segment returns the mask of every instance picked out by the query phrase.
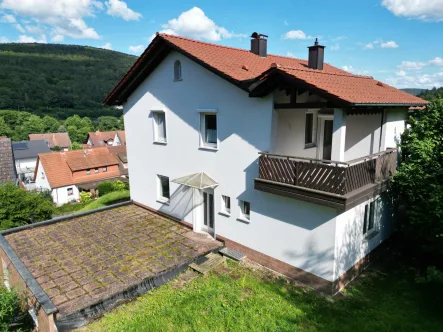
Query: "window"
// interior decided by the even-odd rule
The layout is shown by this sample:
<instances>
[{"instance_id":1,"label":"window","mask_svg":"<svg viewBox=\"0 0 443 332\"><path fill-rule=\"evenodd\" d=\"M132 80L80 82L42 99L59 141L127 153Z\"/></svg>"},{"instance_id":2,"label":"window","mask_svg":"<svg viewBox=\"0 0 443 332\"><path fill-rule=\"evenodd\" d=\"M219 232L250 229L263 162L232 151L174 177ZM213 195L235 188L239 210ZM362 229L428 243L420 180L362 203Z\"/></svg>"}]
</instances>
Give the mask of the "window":
<instances>
[{"instance_id":1,"label":"window","mask_svg":"<svg viewBox=\"0 0 443 332\"><path fill-rule=\"evenodd\" d=\"M154 124L154 141L156 142L160 142L165 143L166 141L166 132L165 117L165 113L163 112L153 112Z\"/></svg>"},{"instance_id":2,"label":"window","mask_svg":"<svg viewBox=\"0 0 443 332\"><path fill-rule=\"evenodd\" d=\"M305 147L311 147L315 146L316 142L317 120L317 116L316 112L312 111L308 111L305 115Z\"/></svg>"},{"instance_id":3,"label":"window","mask_svg":"<svg viewBox=\"0 0 443 332\"><path fill-rule=\"evenodd\" d=\"M214 113L202 113L201 116L201 139L202 145L206 147L217 148L217 115Z\"/></svg>"},{"instance_id":4,"label":"window","mask_svg":"<svg viewBox=\"0 0 443 332\"><path fill-rule=\"evenodd\" d=\"M41 172L41 179L45 179L45 173L43 172Z\"/></svg>"},{"instance_id":5,"label":"window","mask_svg":"<svg viewBox=\"0 0 443 332\"><path fill-rule=\"evenodd\" d=\"M245 219L250 220L250 203L245 201L240 201L241 215L242 218Z\"/></svg>"},{"instance_id":6,"label":"window","mask_svg":"<svg viewBox=\"0 0 443 332\"><path fill-rule=\"evenodd\" d=\"M107 167L103 167L102 170L103 172L107 172Z\"/></svg>"},{"instance_id":7,"label":"window","mask_svg":"<svg viewBox=\"0 0 443 332\"><path fill-rule=\"evenodd\" d=\"M91 174L91 170L89 169L87 169L86 172L87 175L90 175Z\"/></svg>"},{"instance_id":8,"label":"window","mask_svg":"<svg viewBox=\"0 0 443 332\"><path fill-rule=\"evenodd\" d=\"M230 206L230 197L222 195L222 212L226 214L230 214L231 211Z\"/></svg>"},{"instance_id":9,"label":"window","mask_svg":"<svg viewBox=\"0 0 443 332\"><path fill-rule=\"evenodd\" d=\"M369 202L371 203L365 205L364 218L363 230L363 234L367 234L374 230L375 220L374 222L375 217L375 213L376 201Z\"/></svg>"},{"instance_id":10,"label":"window","mask_svg":"<svg viewBox=\"0 0 443 332\"><path fill-rule=\"evenodd\" d=\"M176 60L174 64L174 81L182 81L181 64L179 60Z\"/></svg>"},{"instance_id":11,"label":"window","mask_svg":"<svg viewBox=\"0 0 443 332\"><path fill-rule=\"evenodd\" d=\"M73 188L67 188L67 194L68 196L72 196L73 194Z\"/></svg>"},{"instance_id":12,"label":"window","mask_svg":"<svg viewBox=\"0 0 443 332\"><path fill-rule=\"evenodd\" d=\"M159 200L164 201L169 201L170 197L169 184L169 178L165 176L158 175L157 177L158 179L158 196Z\"/></svg>"},{"instance_id":13,"label":"window","mask_svg":"<svg viewBox=\"0 0 443 332\"><path fill-rule=\"evenodd\" d=\"M95 168L95 173L99 173L99 169L97 168Z\"/></svg>"}]
</instances>

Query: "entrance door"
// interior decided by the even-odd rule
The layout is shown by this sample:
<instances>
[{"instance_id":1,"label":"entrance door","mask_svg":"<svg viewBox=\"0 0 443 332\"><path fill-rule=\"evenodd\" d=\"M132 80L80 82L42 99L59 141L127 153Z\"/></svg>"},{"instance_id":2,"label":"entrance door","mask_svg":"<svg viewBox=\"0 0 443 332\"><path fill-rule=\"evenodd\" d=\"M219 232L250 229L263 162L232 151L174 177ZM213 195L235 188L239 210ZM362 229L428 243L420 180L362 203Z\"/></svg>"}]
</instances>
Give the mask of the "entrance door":
<instances>
[{"instance_id":1,"label":"entrance door","mask_svg":"<svg viewBox=\"0 0 443 332\"><path fill-rule=\"evenodd\" d=\"M214 212L214 197L213 193L211 193L204 191L203 194L203 221L202 230L207 232L209 233L213 233L214 229L214 221L215 217Z\"/></svg>"},{"instance_id":2,"label":"entrance door","mask_svg":"<svg viewBox=\"0 0 443 332\"><path fill-rule=\"evenodd\" d=\"M323 146L322 159L327 160L331 160L332 150L332 144L333 124L333 120L324 120L323 129L323 140L322 144Z\"/></svg>"}]
</instances>

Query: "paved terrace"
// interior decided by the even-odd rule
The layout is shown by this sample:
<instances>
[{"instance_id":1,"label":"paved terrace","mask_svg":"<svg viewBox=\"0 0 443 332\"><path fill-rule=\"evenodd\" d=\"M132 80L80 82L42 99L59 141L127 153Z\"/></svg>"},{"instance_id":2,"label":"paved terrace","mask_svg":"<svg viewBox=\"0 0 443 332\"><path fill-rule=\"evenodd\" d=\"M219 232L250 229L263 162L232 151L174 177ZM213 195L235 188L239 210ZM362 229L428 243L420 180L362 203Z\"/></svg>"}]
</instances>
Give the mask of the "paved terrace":
<instances>
[{"instance_id":1,"label":"paved terrace","mask_svg":"<svg viewBox=\"0 0 443 332\"><path fill-rule=\"evenodd\" d=\"M221 243L198 235L187 228L173 221L150 212L134 205L128 205L45 226L26 230L4 236L18 256L59 310L58 318L72 314L101 301L147 279L190 261L203 254L219 247Z\"/></svg>"}]
</instances>

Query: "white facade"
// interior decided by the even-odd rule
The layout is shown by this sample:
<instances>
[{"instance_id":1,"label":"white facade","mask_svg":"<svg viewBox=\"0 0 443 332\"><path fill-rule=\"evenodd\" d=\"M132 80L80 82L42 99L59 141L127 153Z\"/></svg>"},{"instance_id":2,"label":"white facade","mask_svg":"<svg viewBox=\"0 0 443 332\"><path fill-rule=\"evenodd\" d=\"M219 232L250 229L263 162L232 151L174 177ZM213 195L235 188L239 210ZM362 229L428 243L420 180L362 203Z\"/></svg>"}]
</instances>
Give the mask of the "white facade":
<instances>
[{"instance_id":1,"label":"white facade","mask_svg":"<svg viewBox=\"0 0 443 332\"><path fill-rule=\"evenodd\" d=\"M58 206L75 201L79 200L79 191L77 186L73 185L63 187L55 188L51 188L42 164L38 163L35 181L35 185L37 190L42 190L42 189L51 191L51 195L54 203Z\"/></svg>"},{"instance_id":2,"label":"white facade","mask_svg":"<svg viewBox=\"0 0 443 332\"><path fill-rule=\"evenodd\" d=\"M344 213L331 208L266 193L254 189L254 180L258 175L258 152L267 151L282 154L315 158L319 155L317 146L305 148L305 110L273 110L274 98L280 98L278 93L261 98L250 98L247 93L180 54L172 51L141 85L135 90L124 105L124 118L127 138L127 152L130 163L131 198L137 202L192 223L198 232L201 228L203 216L202 192L185 186L170 182L170 202L159 199L159 184L158 175L167 177L171 180L198 172L205 172L218 182L219 186L205 191L214 195L215 215L214 233L333 282L344 272L374 247L388 236L390 227L371 239L369 244L366 236L348 236L349 228L356 234L362 230L359 223L364 213L364 203ZM382 122L381 115L347 116L337 109L324 116L334 120L333 148L332 155L343 160L349 160L379 151L379 146L391 146L392 134L383 136L381 145L379 128ZM201 147L201 117L203 113L217 114L217 147ZM155 142L153 112L164 112L166 124L166 142ZM401 117L386 112L387 128L394 127L401 131ZM381 211L375 216L378 224L387 224L391 221L384 212L386 204L378 204ZM250 202L250 221L243 217L240 207L241 201ZM222 195L229 196L231 201L230 214L222 213ZM181 63L182 81L174 81L174 63L178 59ZM308 95L309 101L319 101L318 97Z\"/></svg>"}]
</instances>

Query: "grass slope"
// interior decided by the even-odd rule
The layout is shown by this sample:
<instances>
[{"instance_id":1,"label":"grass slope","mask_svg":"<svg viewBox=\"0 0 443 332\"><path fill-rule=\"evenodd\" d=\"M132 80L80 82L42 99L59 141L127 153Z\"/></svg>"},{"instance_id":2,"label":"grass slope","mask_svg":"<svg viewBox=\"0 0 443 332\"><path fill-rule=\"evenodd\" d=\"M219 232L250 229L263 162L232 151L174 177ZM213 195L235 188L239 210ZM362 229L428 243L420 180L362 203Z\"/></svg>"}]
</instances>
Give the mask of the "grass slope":
<instances>
[{"instance_id":1,"label":"grass slope","mask_svg":"<svg viewBox=\"0 0 443 332\"><path fill-rule=\"evenodd\" d=\"M207 277L199 277L180 289L177 280L146 294L134 302L122 306L87 327L87 331L341 331L441 331L443 320L441 313L442 304L438 295L434 295L432 290L415 283L413 273L407 270L399 269L388 275L370 270L342 295L332 298L322 296L315 292L280 279L270 277L269 272L253 271L236 263L228 262L232 271L226 274L213 273Z\"/></svg>"},{"instance_id":2,"label":"grass slope","mask_svg":"<svg viewBox=\"0 0 443 332\"><path fill-rule=\"evenodd\" d=\"M123 76L135 61L137 57L109 50L84 46L51 44L0 44L0 109L10 109L25 108L32 111L39 108L44 109L95 109L102 108L101 102Z\"/></svg>"}]
</instances>

